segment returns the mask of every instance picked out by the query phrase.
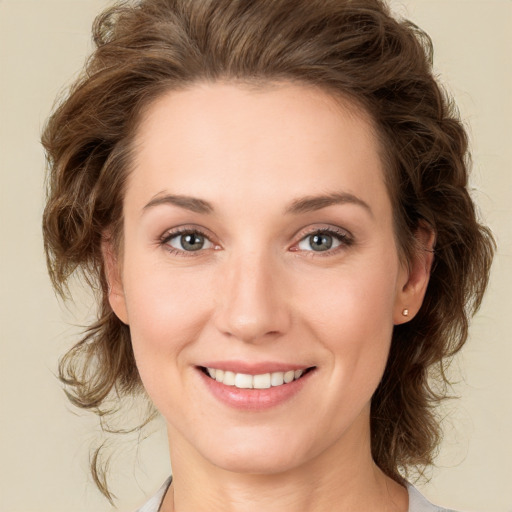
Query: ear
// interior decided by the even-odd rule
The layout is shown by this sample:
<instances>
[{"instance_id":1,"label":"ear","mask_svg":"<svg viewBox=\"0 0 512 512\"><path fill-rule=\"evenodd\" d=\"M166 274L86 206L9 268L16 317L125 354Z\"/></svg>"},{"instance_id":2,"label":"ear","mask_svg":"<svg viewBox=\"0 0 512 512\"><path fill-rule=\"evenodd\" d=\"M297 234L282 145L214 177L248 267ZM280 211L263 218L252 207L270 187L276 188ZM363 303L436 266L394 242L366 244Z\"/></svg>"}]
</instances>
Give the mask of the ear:
<instances>
[{"instance_id":1,"label":"ear","mask_svg":"<svg viewBox=\"0 0 512 512\"><path fill-rule=\"evenodd\" d=\"M119 260L118 252L114 246L112 236L108 233L104 233L101 247L104 266L108 287L108 299L113 311L120 320L127 325L129 324L123 285L122 280L122 266Z\"/></svg>"},{"instance_id":2,"label":"ear","mask_svg":"<svg viewBox=\"0 0 512 512\"><path fill-rule=\"evenodd\" d=\"M408 262L408 265L403 267L400 278L399 289L395 303L394 318L394 324L396 325L408 322L417 314L422 304L427 288L434 258L435 236L435 232L430 226L422 222L415 232L416 242L416 246L412 260Z\"/></svg>"}]
</instances>

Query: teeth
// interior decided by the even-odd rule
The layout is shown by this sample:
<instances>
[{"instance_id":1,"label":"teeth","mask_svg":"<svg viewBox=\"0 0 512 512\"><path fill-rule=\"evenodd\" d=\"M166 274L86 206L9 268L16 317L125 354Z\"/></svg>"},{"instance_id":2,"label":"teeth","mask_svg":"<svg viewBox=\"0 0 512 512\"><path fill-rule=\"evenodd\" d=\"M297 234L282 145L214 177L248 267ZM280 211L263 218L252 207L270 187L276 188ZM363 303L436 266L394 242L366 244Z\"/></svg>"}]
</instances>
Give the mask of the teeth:
<instances>
[{"instance_id":1,"label":"teeth","mask_svg":"<svg viewBox=\"0 0 512 512\"><path fill-rule=\"evenodd\" d=\"M293 381L294 379L294 371L292 370L284 373L284 381L285 383L289 383Z\"/></svg>"},{"instance_id":2,"label":"teeth","mask_svg":"<svg viewBox=\"0 0 512 512\"><path fill-rule=\"evenodd\" d=\"M254 375L253 378L253 388L258 389L266 389L271 387L271 375L272 374L268 373L266 374L258 375Z\"/></svg>"},{"instance_id":3,"label":"teeth","mask_svg":"<svg viewBox=\"0 0 512 512\"><path fill-rule=\"evenodd\" d=\"M253 377L254 376L245 374L237 373L235 379L235 387L239 388L248 389L253 387Z\"/></svg>"},{"instance_id":4,"label":"teeth","mask_svg":"<svg viewBox=\"0 0 512 512\"><path fill-rule=\"evenodd\" d=\"M271 373L271 386L278 386L283 384L284 382L284 373L281 372Z\"/></svg>"},{"instance_id":5,"label":"teeth","mask_svg":"<svg viewBox=\"0 0 512 512\"><path fill-rule=\"evenodd\" d=\"M255 375L244 374L212 368L206 368L207 372L211 378L226 385L236 387L242 389L266 389L289 383L300 378L303 374L305 370L292 370L285 372L277 372Z\"/></svg>"},{"instance_id":6,"label":"teeth","mask_svg":"<svg viewBox=\"0 0 512 512\"><path fill-rule=\"evenodd\" d=\"M224 378L222 382L226 385L233 386L235 385L236 375L235 373L230 371L226 371L224 374Z\"/></svg>"}]
</instances>

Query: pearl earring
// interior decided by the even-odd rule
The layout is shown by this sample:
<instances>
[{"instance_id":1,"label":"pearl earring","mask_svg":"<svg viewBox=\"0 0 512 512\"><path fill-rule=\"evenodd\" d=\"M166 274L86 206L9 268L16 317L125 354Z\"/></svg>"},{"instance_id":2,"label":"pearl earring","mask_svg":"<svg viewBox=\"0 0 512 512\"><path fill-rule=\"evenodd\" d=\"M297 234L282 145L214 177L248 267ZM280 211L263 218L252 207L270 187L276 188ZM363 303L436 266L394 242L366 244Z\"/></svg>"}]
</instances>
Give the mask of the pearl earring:
<instances>
[{"instance_id":1,"label":"pearl earring","mask_svg":"<svg viewBox=\"0 0 512 512\"><path fill-rule=\"evenodd\" d=\"M403 309L402 314L405 318L406 317L409 315L409 310L407 309Z\"/></svg>"}]
</instances>

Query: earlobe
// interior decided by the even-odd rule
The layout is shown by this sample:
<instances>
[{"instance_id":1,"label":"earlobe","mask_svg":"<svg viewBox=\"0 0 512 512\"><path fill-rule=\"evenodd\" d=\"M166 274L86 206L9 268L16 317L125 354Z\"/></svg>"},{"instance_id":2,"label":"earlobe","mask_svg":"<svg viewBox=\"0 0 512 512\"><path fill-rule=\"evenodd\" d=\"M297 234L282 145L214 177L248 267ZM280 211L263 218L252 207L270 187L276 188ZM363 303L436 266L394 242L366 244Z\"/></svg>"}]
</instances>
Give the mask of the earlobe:
<instances>
[{"instance_id":1,"label":"earlobe","mask_svg":"<svg viewBox=\"0 0 512 512\"><path fill-rule=\"evenodd\" d=\"M428 285L434 259L435 233L433 229L425 223L421 223L415 234L417 242L413 257L408 266L404 271L404 275L403 282L400 287L395 305L394 320L394 324L396 325L408 322L417 314L422 304Z\"/></svg>"},{"instance_id":2,"label":"earlobe","mask_svg":"<svg viewBox=\"0 0 512 512\"><path fill-rule=\"evenodd\" d=\"M108 285L108 299L113 311L120 320L127 325L129 324L123 285L121 274L121 267L118 256L113 243L112 238L109 234L104 234L102 242L102 254L104 265L105 273Z\"/></svg>"}]
</instances>

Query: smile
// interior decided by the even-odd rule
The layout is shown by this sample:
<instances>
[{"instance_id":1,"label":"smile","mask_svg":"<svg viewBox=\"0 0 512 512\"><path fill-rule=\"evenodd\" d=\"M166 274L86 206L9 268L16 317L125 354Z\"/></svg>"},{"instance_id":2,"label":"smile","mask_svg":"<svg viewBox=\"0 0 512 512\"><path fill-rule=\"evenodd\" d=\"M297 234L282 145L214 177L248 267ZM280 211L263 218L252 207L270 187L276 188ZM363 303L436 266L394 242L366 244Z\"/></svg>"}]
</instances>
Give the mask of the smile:
<instances>
[{"instance_id":1,"label":"smile","mask_svg":"<svg viewBox=\"0 0 512 512\"><path fill-rule=\"evenodd\" d=\"M276 372L253 375L249 374L240 373L207 367L201 369L212 379L227 386L232 386L241 389L267 389L273 387L283 386L301 378L304 374L313 369L312 367L304 370L292 370L284 372Z\"/></svg>"}]
</instances>

